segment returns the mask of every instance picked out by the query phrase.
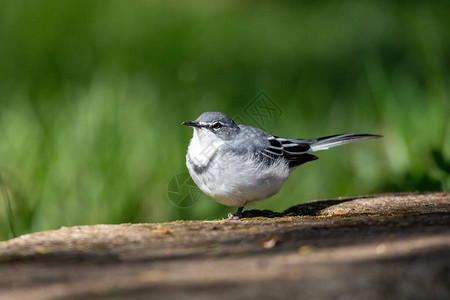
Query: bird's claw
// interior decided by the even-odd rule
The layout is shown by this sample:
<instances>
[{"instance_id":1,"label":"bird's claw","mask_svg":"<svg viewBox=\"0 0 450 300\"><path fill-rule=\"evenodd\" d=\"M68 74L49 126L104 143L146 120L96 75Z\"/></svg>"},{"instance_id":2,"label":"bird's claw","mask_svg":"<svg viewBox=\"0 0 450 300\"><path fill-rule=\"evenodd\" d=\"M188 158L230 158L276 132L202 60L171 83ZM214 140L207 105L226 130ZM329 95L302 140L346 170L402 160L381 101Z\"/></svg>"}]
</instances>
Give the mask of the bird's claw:
<instances>
[{"instance_id":1,"label":"bird's claw","mask_svg":"<svg viewBox=\"0 0 450 300\"><path fill-rule=\"evenodd\" d=\"M239 220L242 216L241 214L237 214L229 213L228 216L228 220Z\"/></svg>"}]
</instances>

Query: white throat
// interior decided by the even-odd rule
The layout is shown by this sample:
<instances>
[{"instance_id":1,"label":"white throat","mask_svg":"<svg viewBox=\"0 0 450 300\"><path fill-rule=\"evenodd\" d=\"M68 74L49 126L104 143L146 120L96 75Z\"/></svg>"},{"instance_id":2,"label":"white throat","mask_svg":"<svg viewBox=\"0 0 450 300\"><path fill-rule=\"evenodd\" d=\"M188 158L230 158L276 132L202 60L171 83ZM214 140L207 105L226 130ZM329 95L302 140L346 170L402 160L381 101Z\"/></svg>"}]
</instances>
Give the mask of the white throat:
<instances>
[{"instance_id":1,"label":"white throat","mask_svg":"<svg viewBox=\"0 0 450 300\"><path fill-rule=\"evenodd\" d=\"M203 129L194 128L194 133L189 145L188 152L189 156L196 165L201 166L206 165L211 158L216 152L224 143L224 141L214 135L214 133L207 131Z\"/></svg>"}]
</instances>

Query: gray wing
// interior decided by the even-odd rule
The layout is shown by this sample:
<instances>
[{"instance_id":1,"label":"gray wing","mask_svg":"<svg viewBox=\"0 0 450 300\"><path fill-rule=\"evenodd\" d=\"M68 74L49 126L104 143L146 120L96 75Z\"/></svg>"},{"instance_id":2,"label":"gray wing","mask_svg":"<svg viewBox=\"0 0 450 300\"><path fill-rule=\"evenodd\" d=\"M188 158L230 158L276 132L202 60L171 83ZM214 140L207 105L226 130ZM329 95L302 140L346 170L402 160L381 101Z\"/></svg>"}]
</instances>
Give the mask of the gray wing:
<instances>
[{"instance_id":1,"label":"gray wing","mask_svg":"<svg viewBox=\"0 0 450 300\"><path fill-rule=\"evenodd\" d=\"M267 137L268 146L260 151L262 155L269 159L273 159L282 158L286 159L289 164L289 168L293 168L310 161L318 159L318 157L310 153L312 151L310 145L306 142L302 142L302 140L298 140L281 138L274 136Z\"/></svg>"},{"instance_id":2,"label":"gray wing","mask_svg":"<svg viewBox=\"0 0 450 300\"><path fill-rule=\"evenodd\" d=\"M284 157L289 163L290 168L295 167L312 160L319 159L314 155L311 152L328 149L334 147L366 139L377 138L382 137L378 135L357 133L351 133L349 134L341 134L324 137L316 139L297 139L281 138L274 136L268 136L267 139L270 145L262 151L262 154L268 157L274 158L279 157Z\"/></svg>"},{"instance_id":3,"label":"gray wing","mask_svg":"<svg viewBox=\"0 0 450 300\"><path fill-rule=\"evenodd\" d=\"M261 158L270 164L277 160L282 159L286 160L290 168L294 168L307 162L318 159L312 152L329 149L329 148L346 144L365 139L378 138L378 135L355 133L345 134L341 134L314 139L300 139L282 138L271 135L259 129L250 126L240 125L240 133L231 150L235 152L247 152L249 151L260 154Z\"/></svg>"},{"instance_id":4,"label":"gray wing","mask_svg":"<svg viewBox=\"0 0 450 300\"><path fill-rule=\"evenodd\" d=\"M240 129L240 135L239 133L238 143L242 151L252 151L259 154L262 160L270 164L280 159L284 159L289 164L289 168L293 168L310 161L317 159L315 155L311 154L312 151L310 145L307 140L301 140L282 138L271 135L259 129L249 126L239 125Z\"/></svg>"}]
</instances>

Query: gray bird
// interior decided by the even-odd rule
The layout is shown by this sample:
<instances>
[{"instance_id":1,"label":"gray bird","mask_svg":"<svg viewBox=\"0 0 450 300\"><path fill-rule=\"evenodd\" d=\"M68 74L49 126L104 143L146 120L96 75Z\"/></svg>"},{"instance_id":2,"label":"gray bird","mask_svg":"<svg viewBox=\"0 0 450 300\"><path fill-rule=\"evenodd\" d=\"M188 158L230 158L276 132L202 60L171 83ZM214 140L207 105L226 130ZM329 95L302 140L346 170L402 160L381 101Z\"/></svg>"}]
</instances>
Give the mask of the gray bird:
<instances>
[{"instance_id":1,"label":"gray bird","mask_svg":"<svg viewBox=\"0 0 450 300\"><path fill-rule=\"evenodd\" d=\"M247 203L267 198L277 193L291 172L299 166L307 162L318 159L313 153L317 151L365 139L381 137L377 135L353 133L336 135L313 139L302 139L282 138L271 135L255 127L237 124L228 116L221 112L205 112L194 121L183 122L182 125L193 127L194 131L193 137L190 141L186 157L186 165L193 180L201 190L216 201L224 205L238 207L237 214L229 214L229 218L238 219L242 216L242 210Z\"/></svg>"}]
</instances>

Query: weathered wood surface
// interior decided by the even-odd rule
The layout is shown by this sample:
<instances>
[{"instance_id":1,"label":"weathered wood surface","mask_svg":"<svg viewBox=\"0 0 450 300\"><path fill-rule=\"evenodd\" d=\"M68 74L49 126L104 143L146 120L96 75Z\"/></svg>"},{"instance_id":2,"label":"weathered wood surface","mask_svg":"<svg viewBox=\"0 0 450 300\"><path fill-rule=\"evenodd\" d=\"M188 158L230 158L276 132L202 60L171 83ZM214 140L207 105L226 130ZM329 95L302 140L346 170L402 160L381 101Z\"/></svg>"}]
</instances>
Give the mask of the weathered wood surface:
<instances>
[{"instance_id":1,"label":"weathered wood surface","mask_svg":"<svg viewBox=\"0 0 450 300\"><path fill-rule=\"evenodd\" d=\"M391 194L317 201L293 207L280 214L268 212L248 211L245 216L252 217L234 221L229 220L176 222L156 224L132 224L79 226L25 235L6 242L0 242L0 299L148 299L209 299L288 298L311 299L450 299L450 193L429 193L425 194ZM259 214L273 218L257 217Z\"/></svg>"}]
</instances>

